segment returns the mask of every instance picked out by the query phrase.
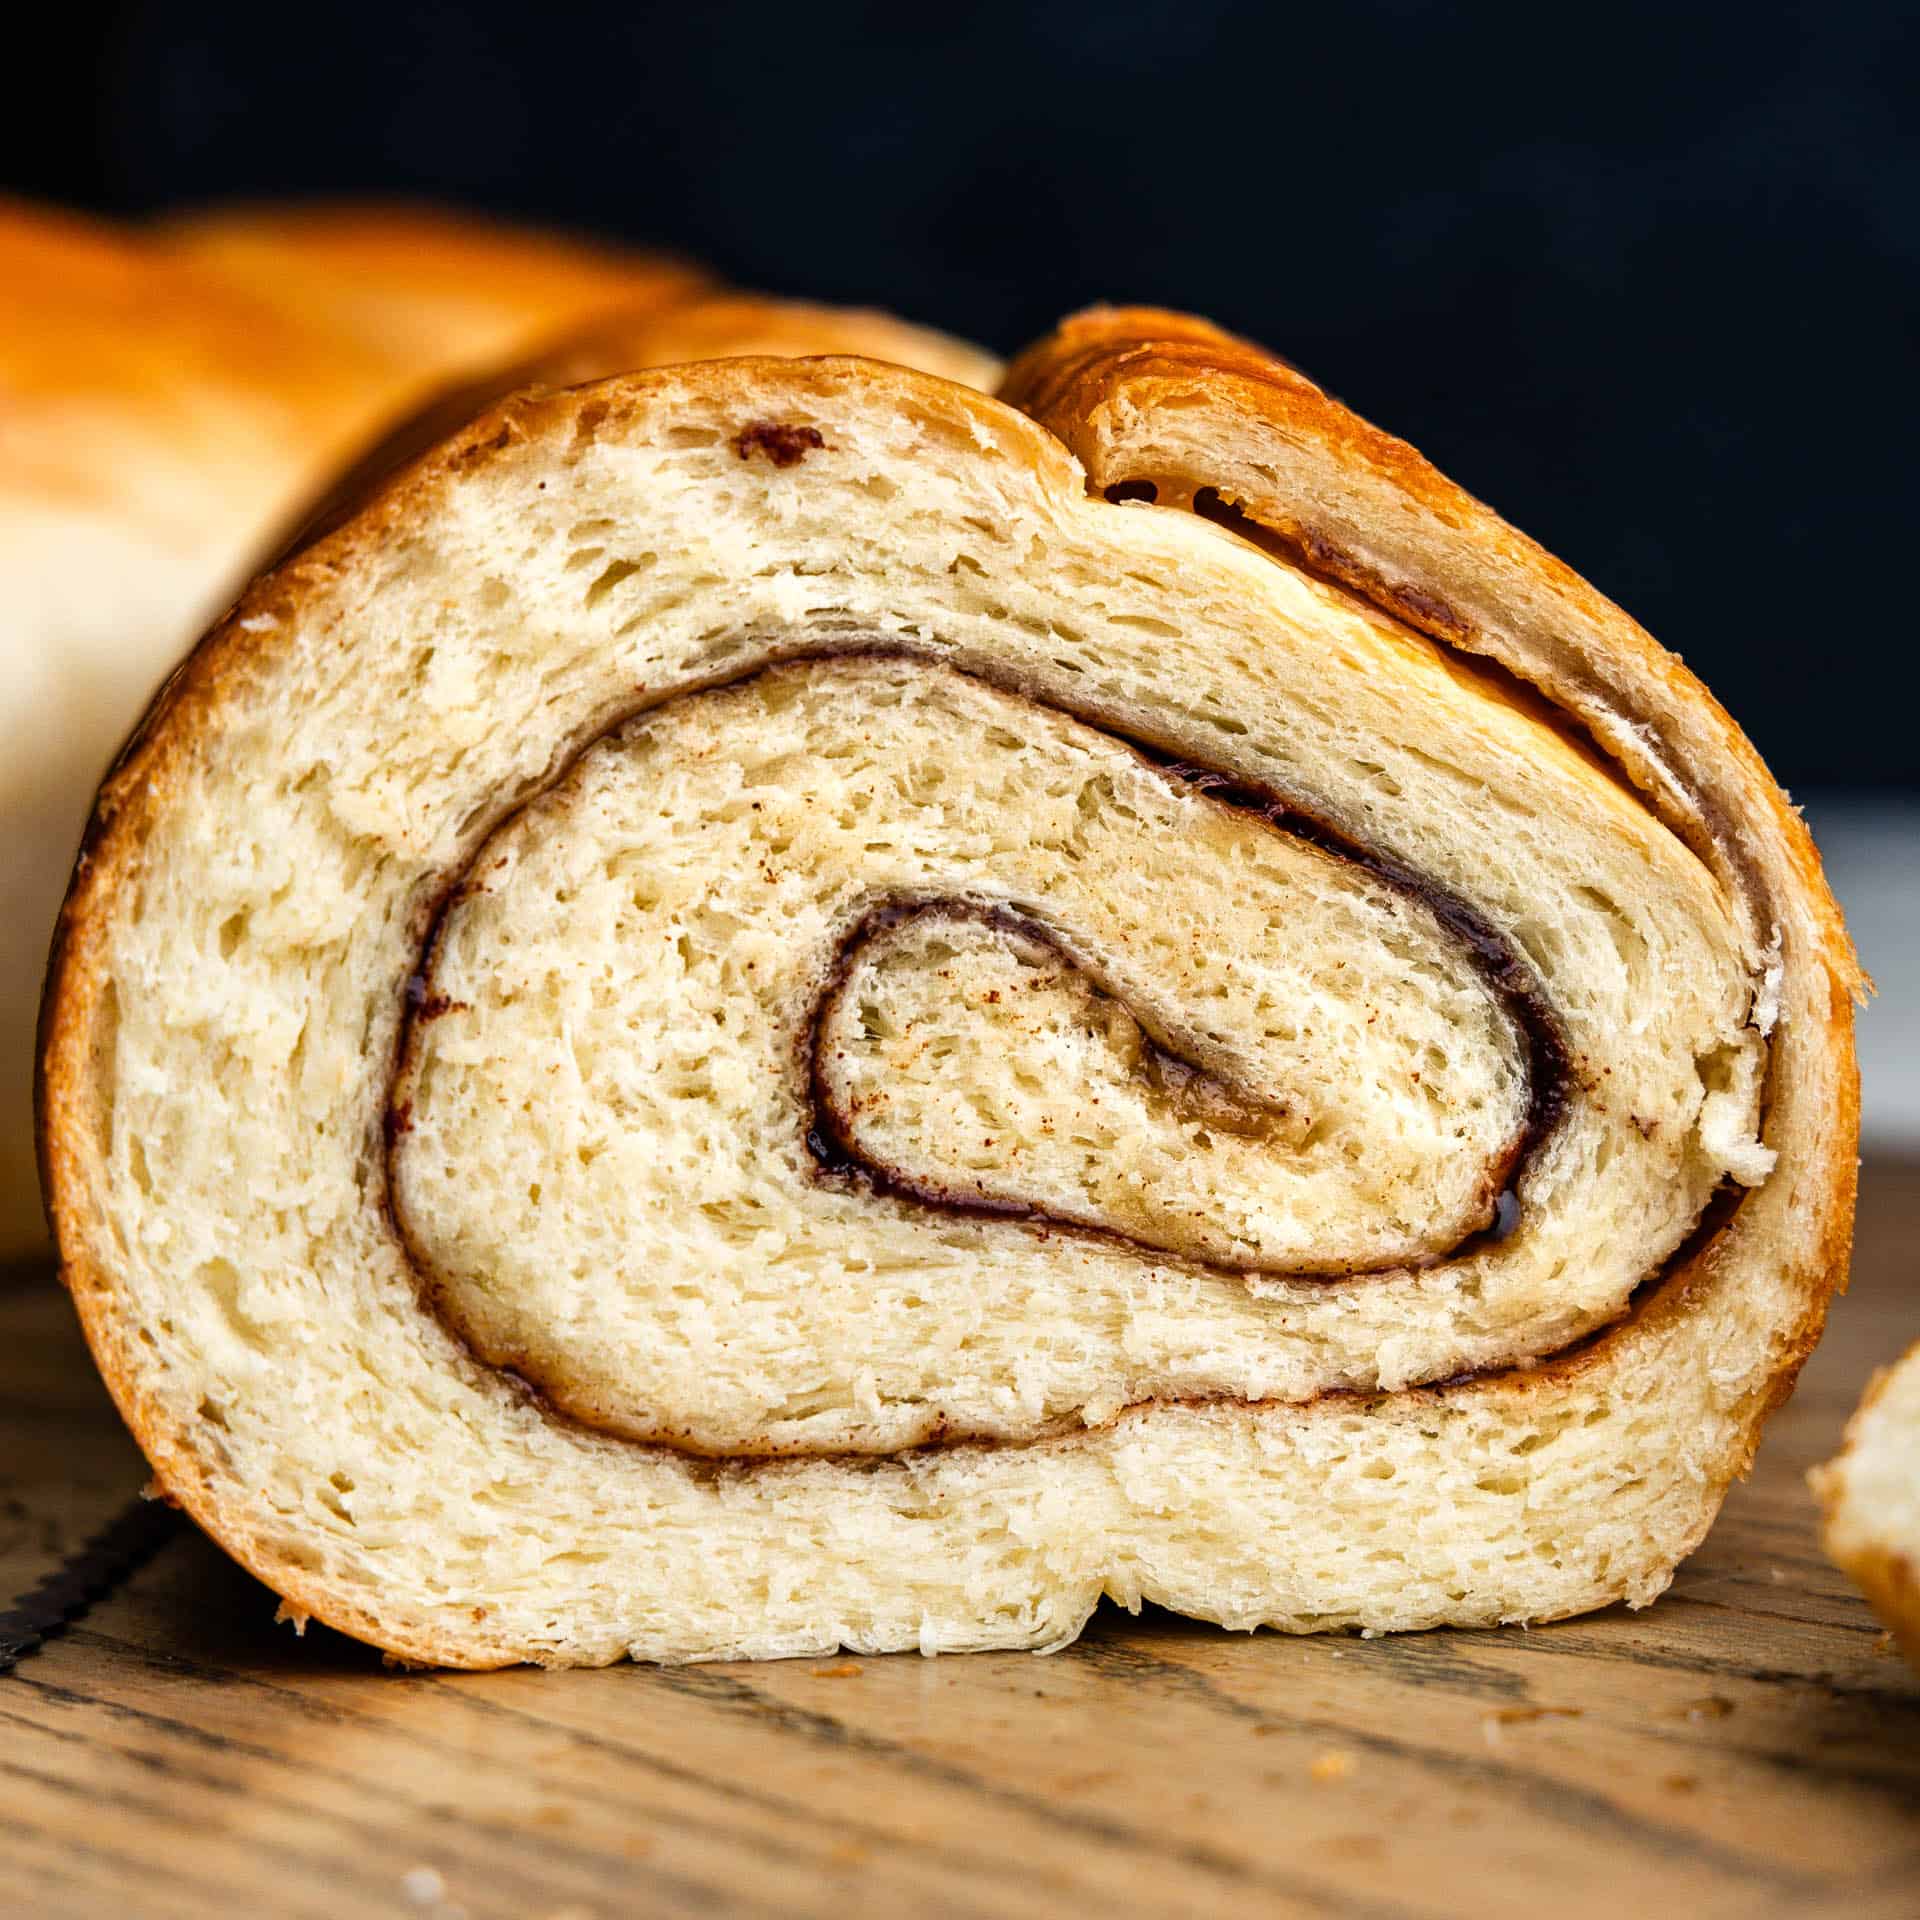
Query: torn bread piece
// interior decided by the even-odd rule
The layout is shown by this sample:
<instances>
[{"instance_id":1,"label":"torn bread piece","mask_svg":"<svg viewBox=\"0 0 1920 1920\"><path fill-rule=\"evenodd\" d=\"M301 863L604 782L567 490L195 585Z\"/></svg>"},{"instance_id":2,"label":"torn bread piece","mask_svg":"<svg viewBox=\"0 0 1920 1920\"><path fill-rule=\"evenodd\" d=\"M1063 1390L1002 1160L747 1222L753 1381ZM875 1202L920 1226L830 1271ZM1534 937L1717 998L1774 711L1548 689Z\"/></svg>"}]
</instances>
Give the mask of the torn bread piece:
<instances>
[{"instance_id":1,"label":"torn bread piece","mask_svg":"<svg viewBox=\"0 0 1920 1920\"><path fill-rule=\"evenodd\" d=\"M1823 1544L1828 1554L1859 1586L1915 1667L1920 1669L1920 1348L1918 1344L1894 1365L1877 1371L1847 1428L1844 1447L1836 1459L1812 1472L1810 1480L1824 1510Z\"/></svg>"}]
</instances>

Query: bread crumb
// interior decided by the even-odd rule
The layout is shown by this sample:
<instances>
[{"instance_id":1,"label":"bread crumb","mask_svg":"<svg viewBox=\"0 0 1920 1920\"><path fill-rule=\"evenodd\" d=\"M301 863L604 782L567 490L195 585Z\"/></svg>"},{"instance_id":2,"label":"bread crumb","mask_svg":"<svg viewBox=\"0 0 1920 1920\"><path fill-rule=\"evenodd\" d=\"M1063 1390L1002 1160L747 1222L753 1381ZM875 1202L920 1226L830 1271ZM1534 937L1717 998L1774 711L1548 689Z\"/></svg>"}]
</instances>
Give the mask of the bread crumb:
<instances>
[{"instance_id":1,"label":"bread crumb","mask_svg":"<svg viewBox=\"0 0 1920 1920\"><path fill-rule=\"evenodd\" d=\"M408 1870L401 1876L401 1888L404 1896L413 1905L424 1907L435 1905L441 1900L446 1890L446 1883L441 1873L429 1865L421 1865Z\"/></svg>"},{"instance_id":2,"label":"bread crumb","mask_svg":"<svg viewBox=\"0 0 1920 1920\"><path fill-rule=\"evenodd\" d=\"M1528 1705L1497 1709L1488 1715L1488 1719L1502 1725L1527 1723L1548 1718L1579 1718L1584 1710L1576 1707L1545 1705Z\"/></svg>"},{"instance_id":3,"label":"bread crumb","mask_svg":"<svg viewBox=\"0 0 1920 1920\"><path fill-rule=\"evenodd\" d=\"M1330 1783L1345 1779L1353 1773L1356 1762L1351 1754L1338 1750L1329 1750L1316 1757L1309 1767L1309 1777L1317 1783Z\"/></svg>"},{"instance_id":4,"label":"bread crumb","mask_svg":"<svg viewBox=\"0 0 1920 1920\"><path fill-rule=\"evenodd\" d=\"M1734 1711L1734 1704L1724 1696L1708 1695L1688 1703L1685 1708L1685 1717L1690 1721L1699 1722L1725 1718Z\"/></svg>"}]
</instances>

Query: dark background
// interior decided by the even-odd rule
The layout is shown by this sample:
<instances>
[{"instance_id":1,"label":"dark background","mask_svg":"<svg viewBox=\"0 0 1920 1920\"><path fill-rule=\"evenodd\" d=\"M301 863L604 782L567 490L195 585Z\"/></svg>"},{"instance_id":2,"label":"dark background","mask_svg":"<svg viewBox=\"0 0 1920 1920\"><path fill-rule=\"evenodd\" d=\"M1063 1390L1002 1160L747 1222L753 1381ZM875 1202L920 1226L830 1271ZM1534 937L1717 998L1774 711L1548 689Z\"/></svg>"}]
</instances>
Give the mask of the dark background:
<instances>
[{"instance_id":1,"label":"dark background","mask_svg":"<svg viewBox=\"0 0 1920 1920\"><path fill-rule=\"evenodd\" d=\"M3 186L124 214L228 195L420 194L673 246L750 286L889 306L1010 351L1074 305L1107 297L1188 306L1271 343L1574 562L1706 675L1789 784L1896 787L1918 779L1909 554L1915 545L1916 254L1920 254L1916 9L1902 5L1511 7L1090 4L594 6L339 4L316 10L156 1L10 27Z\"/></svg>"}]
</instances>

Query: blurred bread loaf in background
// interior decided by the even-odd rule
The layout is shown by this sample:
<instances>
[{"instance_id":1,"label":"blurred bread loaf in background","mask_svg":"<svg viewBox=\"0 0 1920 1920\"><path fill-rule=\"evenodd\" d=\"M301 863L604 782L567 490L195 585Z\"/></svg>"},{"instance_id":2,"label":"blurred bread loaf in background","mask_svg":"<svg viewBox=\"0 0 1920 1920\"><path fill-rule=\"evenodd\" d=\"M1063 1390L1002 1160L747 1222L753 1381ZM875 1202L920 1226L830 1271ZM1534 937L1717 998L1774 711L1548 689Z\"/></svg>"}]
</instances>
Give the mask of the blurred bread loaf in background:
<instances>
[{"instance_id":1,"label":"blurred bread loaf in background","mask_svg":"<svg viewBox=\"0 0 1920 1920\"><path fill-rule=\"evenodd\" d=\"M118 226L0 199L0 629L8 667L0 724L0 1259L36 1256L46 1245L32 1142L33 1035L50 933L96 784L160 681L252 572L326 506L430 444L492 398L526 384L564 385L644 365L745 353L867 353L985 386L999 371L988 355L888 317L719 294L690 266L440 211L376 206L260 207L183 215L146 227Z\"/></svg>"},{"instance_id":2,"label":"blurred bread loaf in background","mask_svg":"<svg viewBox=\"0 0 1920 1920\"><path fill-rule=\"evenodd\" d=\"M489 366L595 312L661 302L710 285L707 274L683 262L443 209L402 204L328 202L286 206L248 204L169 216L152 230L157 244L189 266L282 313L293 314L391 363L397 378L416 387L423 371L440 380Z\"/></svg>"}]
</instances>

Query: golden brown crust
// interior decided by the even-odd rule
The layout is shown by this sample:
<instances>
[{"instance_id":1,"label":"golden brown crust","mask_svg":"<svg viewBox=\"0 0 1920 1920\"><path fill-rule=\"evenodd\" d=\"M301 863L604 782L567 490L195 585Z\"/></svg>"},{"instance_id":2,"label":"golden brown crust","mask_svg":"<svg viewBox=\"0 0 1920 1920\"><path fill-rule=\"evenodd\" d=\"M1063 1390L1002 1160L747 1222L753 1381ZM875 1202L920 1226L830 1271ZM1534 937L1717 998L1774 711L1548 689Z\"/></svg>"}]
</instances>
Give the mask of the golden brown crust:
<instances>
[{"instance_id":1,"label":"golden brown crust","mask_svg":"<svg viewBox=\"0 0 1920 1920\"><path fill-rule=\"evenodd\" d=\"M459 477L531 434L615 431L633 383L617 380L589 390L523 394L493 408L382 486L356 514L260 582L172 678L106 784L60 922L43 1015L40 1149L67 1280L109 1389L163 1484L224 1545L294 1606L409 1659L472 1667L506 1664L524 1655L478 1628L457 1640L400 1629L271 1555L222 1504L188 1434L179 1431L145 1387L131 1330L121 1322L114 1273L95 1255L75 1150L92 1090L102 926L175 772L271 627L335 572L349 568L417 516L430 513ZM1851 995L1859 977L1806 834L1761 770L1752 803L1760 823L1736 868L1760 874L1759 906L1795 916L1784 932L1792 977L1817 979L1782 1030L1811 1064L1777 1076L1767 1138L1782 1152L1782 1170L1676 1268L1631 1319L1581 1349L1534 1369L1419 1391L1419 1400L1530 1398L1548 1386L1610 1366L1642 1341L1684 1322L1721 1290L1777 1269L1790 1291L1765 1384L1752 1395L1713 1477L1717 1488L1747 1467L1765 1415L1784 1398L1819 1333L1828 1297L1841 1278L1850 1241L1857 1100L1851 1053ZM1142 363L1085 362L1074 371L1070 405L1049 347L1017 366L1007 391L1025 396L1104 487L1131 478L1096 424L1117 398L1139 404L1128 378ZM1372 433L1284 370L1250 358L1213 360L1211 376L1263 383L1388 488L1399 454L1371 461L1359 450ZM1642 635L1622 653L1673 701L1704 710L1714 746L1750 779L1758 758L1683 670ZM1409 469L1405 497L1484 534L1474 516L1497 521L1428 470ZM1578 581L1504 529L1505 551L1576 603ZM1027 455L1060 485L1076 478L1057 442L1035 432ZM1715 770L1687 737L1681 774L1710 790ZM886 381L884 369L824 362L821 377ZM725 393L734 370L723 364L697 370L715 393ZM1605 665L1600 641L1586 632L1570 657ZM1739 1233L1778 1186L1764 1233ZM1594 595L1609 627L1640 632ZM982 423L1005 443L1005 417L990 409ZM1189 390L1203 367L1187 360L1179 377ZM1705 1501L1698 1529L1703 1533L1716 1501Z\"/></svg>"},{"instance_id":2,"label":"golden brown crust","mask_svg":"<svg viewBox=\"0 0 1920 1920\"><path fill-rule=\"evenodd\" d=\"M470 214L407 204L338 202L297 205L242 205L175 216L152 230L161 246L213 277L280 311L295 312L433 381L494 362L595 313L683 297L708 283L700 269L663 256L515 226Z\"/></svg>"},{"instance_id":3,"label":"golden brown crust","mask_svg":"<svg viewBox=\"0 0 1920 1920\"><path fill-rule=\"evenodd\" d=\"M258 517L261 492L327 466L366 433L398 397L392 370L381 357L160 254L136 235L53 210L0 200L0 462L7 484L87 510L179 516L196 537L209 498ZM187 494L184 511L169 496Z\"/></svg>"},{"instance_id":4,"label":"golden brown crust","mask_svg":"<svg viewBox=\"0 0 1920 1920\"><path fill-rule=\"evenodd\" d=\"M1863 1553L1844 1564L1877 1615L1883 1620L1910 1663L1920 1669L1920 1567L1907 1555L1892 1551Z\"/></svg>"}]
</instances>

